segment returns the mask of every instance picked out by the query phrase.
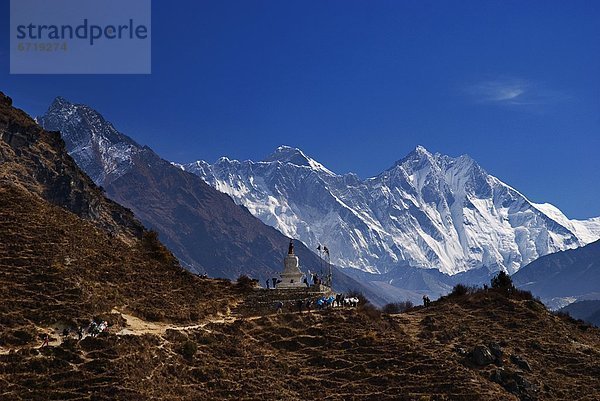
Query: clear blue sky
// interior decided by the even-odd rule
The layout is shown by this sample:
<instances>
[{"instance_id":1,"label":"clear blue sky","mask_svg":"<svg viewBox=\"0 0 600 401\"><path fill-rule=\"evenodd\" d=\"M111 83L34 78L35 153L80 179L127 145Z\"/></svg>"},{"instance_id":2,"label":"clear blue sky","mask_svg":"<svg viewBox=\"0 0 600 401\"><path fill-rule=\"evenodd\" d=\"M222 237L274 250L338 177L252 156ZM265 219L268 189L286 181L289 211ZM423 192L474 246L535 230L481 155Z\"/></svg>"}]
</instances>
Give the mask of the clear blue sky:
<instances>
[{"instance_id":1,"label":"clear blue sky","mask_svg":"<svg viewBox=\"0 0 600 401\"><path fill-rule=\"evenodd\" d=\"M554 203L570 217L600 217L600 1L352 1L348 0L278 1L153 1L152 50L152 74L148 76L21 76L8 74L8 0L1 1L0 89L13 97L15 104L34 115L42 113L56 95L93 106L121 130L141 143L149 145L166 159L183 162L201 159L212 161L223 155L241 159L261 159L282 143L299 147L337 173L353 171L364 177L375 175L421 143L430 150L453 155L468 153L490 172L521 191L534 201Z\"/></svg>"}]
</instances>

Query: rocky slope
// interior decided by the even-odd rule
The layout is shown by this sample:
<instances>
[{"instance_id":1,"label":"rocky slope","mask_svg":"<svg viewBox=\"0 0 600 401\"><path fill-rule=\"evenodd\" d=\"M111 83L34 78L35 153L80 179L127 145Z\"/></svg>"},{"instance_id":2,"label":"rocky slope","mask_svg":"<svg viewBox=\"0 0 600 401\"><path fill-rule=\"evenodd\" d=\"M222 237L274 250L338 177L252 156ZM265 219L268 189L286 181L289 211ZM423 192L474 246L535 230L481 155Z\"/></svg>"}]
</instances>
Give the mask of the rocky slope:
<instances>
[{"instance_id":1,"label":"rocky slope","mask_svg":"<svg viewBox=\"0 0 600 401\"><path fill-rule=\"evenodd\" d=\"M273 314L258 318L241 316L230 320L210 322L199 327L141 323L129 316L124 324L129 334L122 334L120 325L111 333L80 341L68 340L59 345L38 349L32 343L22 344L17 352L0 356L0 382L4 383L2 395L15 400L46 399L103 400L286 400L499 400L596 400L600 394L597 359L600 355L600 331L548 313L541 304L530 300L508 299L491 291L448 299L402 314L381 316L368 308Z\"/></svg>"},{"instance_id":2,"label":"rocky slope","mask_svg":"<svg viewBox=\"0 0 600 401\"><path fill-rule=\"evenodd\" d=\"M47 113L37 119L46 129L60 131L69 152L81 168L89 174L97 184L102 186L110 198L131 209L145 226L156 230L165 244L189 270L198 273L206 273L211 276L235 279L243 273L261 279L261 283L280 272L287 247L288 239L275 229L264 224L245 209L235 204L229 196L214 189L194 174L185 172L162 159L148 147L142 146L118 131L96 111L87 106L74 104L58 97L49 108ZM340 290L359 289L367 294L372 301L380 304L386 302L381 296L335 268L334 285ZM321 260L302 244L298 244L296 251L305 270L320 271Z\"/></svg>"},{"instance_id":3,"label":"rocky slope","mask_svg":"<svg viewBox=\"0 0 600 401\"><path fill-rule=\"evenodd\" d=\"M199 279L181 268L171 253L135 219L130 211L106 198L101 191L77 166L68 154L58 134L45 131L23 112L12 107L10 99L0 92L0 261L2 285L1 303L2 329L15 328L28 332L36 325L47 324L110 312L113 307L123 307L147 318L156 313L153 305L159 307L166 318L183 321L200 316L198 306L211 296L214 289L221 287L223 299L227 301L229 283Z\"/></svg>"},{"instance_id":4,"label":"rocky slope","mask_svg":"<svg viewBox=\"0 0 600 401\"><path fill-rule=\"evenodd\" d=\"M487 172L468 156L453 157L431 153L421 146L377 176L363 180L352 174L336 175L298 149L282 146L262 162L239 161L222 158L213 164L202 161L181 165L182 169L193 172L217 189L230 195L237 203L245 206L257 217L287 235L297 237L313 248L322 243L327 244L335 263L343 267L351 267L374 273L386 273L403 266L437 268L443 273L454 274L472 269L505 270L511 273L542 255L581 246L600 238L600 219L582 221L570 220L552 205L533 204L523 195Z\"/></svg>"},{"instance_id":5,"label":"rocky slope","mask_svg":"<svg viewBox=\"0 0 600 401\"><path fill-rule=\"evenodd\" d=\"M77 166L65 149L63 141L58 133L45 131L23 112L10 106L13 102L3 94L0 97L0 185L18 186L30 193L42 197L51 203L65 208L107 230L114 235L120 235L124 238L141 235L143 228L141 224L133 219L132 212L105 198L102 192Z\"/></svg>"}]
</instances>

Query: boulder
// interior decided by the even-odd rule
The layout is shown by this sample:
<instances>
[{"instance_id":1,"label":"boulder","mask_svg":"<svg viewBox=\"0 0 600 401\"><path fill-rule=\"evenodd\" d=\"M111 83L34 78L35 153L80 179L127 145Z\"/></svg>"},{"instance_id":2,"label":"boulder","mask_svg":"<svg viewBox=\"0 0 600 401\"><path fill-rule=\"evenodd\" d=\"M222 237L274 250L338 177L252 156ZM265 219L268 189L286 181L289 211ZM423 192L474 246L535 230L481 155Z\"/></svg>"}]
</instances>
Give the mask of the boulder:
<instances>
[{"instance_id":1,"label":"boulder","mask_svg":"<svg viewBox=\"0 0 600 401\"><path fill-rule=\"evenodd\" d=\"M491 342L487 345L495 359L495 364L499 366L503 366L503 351L501 347L498 343L495 342Z\"/></svg>"},{"instance_id":2,"label":"boulder","mask_svg":"<svg viewBox=\"0 0 600 401\"><path fill-rule=\"evenodd\" d=\"M494 342L490 342L488 345L488 349L489 348L491 352L496 358L501 359L503 355L503 352L501 347L498 343Z\"/></svg>"},{"instance_id":3,"label":"boulder","mask_svg":"<svg viewBox=\"0 0 600 401\"><path fill-rule=\"evenodd\" d=\"M472 354L472 359L475 364L482 366L488 365L493 363L496 359L492 354L489 348L484 345L478 345L473 349Z\"/></svg>"},{"instance_id":4,"label":"boulder","mask_svg":"<svg viewBox=\"0 0 600 401\"><path fill-rule=\"evenodd\" d=\"M527 380L521 373L500 368L498 368L491 373L490 380L500 385L508 391L514 394L524 401L533 401L537 399L538 391L537 386Z\"/></svg>"}]
</instances>

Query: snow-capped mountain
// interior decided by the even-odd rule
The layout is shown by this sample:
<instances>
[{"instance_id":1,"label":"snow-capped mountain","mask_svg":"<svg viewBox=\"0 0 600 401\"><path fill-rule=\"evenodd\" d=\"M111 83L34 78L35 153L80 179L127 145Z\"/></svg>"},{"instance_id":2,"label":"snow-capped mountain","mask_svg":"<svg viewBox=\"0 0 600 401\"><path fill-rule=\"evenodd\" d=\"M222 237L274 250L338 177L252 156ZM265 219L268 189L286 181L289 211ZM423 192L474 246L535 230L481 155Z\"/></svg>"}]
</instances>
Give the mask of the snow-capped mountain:
<instances>
[{"instance_id":1,"label":"snow-capped mountain","mask_svg":"<svg viewBox=\"0 0 600 401\"><path fill-rule=\"evenodd\" d=\"M398 266L437 268L444 273L453 274L477 268L515 272L521 267L543 255L584 245L600 238L600 218L584 221L570 220L554 206L534 204L519 192L488 173L467 155L455 158L428 151L420 146L381 174L364 180L353 174L337 175L298 149L282 146L261 162L230 160L224 157L213 164L202 161L177 166L198 175L215 188L230 195L237 203L245 206L251 213L288 236L298 238L314 249L320 244L328 245L333 262L343 267L351 267L374 273L386 273Z\"/></svg>"},{"instance_id":2,"label":"snow-capped mountain","mask_svg":"<svg viewBox=\"0 0 600 401\"><path fill-rule=\"evenodd\" d=\"M130 138L116 130L111 123L105 120L98 112L83 104L74 104L61 97L57 97L43 116L36 119L41 126L48 130L60 131L69 153L77 163L92 179L97 185L103 185L124 175L132 166L132 155L139 151L142 147Z\"/></svg>"}]
</instances>

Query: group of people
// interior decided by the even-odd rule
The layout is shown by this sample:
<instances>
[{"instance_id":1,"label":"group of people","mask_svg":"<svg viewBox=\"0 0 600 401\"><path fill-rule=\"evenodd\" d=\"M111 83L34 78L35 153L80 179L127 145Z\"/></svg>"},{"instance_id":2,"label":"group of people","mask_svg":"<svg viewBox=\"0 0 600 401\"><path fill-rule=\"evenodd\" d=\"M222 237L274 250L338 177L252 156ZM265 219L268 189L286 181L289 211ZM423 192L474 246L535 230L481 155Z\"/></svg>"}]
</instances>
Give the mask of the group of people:
<instances>
[{"instance_id":1,"label":"group of people","mask_svg":"<svg viewBox=\"0 0 600 401\"><path fill-rule=\"evenodd\" d=\"M89 334L93 337L95 337L104 332L108 332L108 326L109 328L108 322L104 320L99 323L98 323L94 320L90 320L90 322L86 330L88 334Z\"/></svg>"},{"instance_id":2,"label":"group of people","mask_svg":"<svg viewBox=\"0 0 600 401\"><path fill-rule=\"evenodd\" d=\"M272 288L275 289L278 283L281 283L281 280L276 278L266 279L266 288L269 289L271 288L271 282L272 284Z\"/></svg>"},{"instance_id":3,"label":"group of people","mask_svg":"<svg viewBox=\"0 0 600 401\"><path fill-rule=\"evenodd\" d=\"M70 337L71 333L76 333L78 341L82 340L86 335L86 334L92 337L97 337L101 333L108 332L109 327L109 323L105 320L99 322L99 323L92 319L87 326L83 325L78 326L77 328L65 327L62 332L62 336L66 339ZM50 340L50 335L46 332L42 337L42 345L40 348L48 347Z\"/></svg>"},{"instance_id":4,"label":"group of people","mask_svg":"<svg viewBox=\"0 0 600 401\"><path fill-rule=\"evenodd\" d=\"M431 301L427 295L423 295L423 306L426 307L430 306L431 302Z\"/></svg>"},{"instance_id":5,"label":"group of people","mask_svg":"<svg viewBox=\"0 0 600 401\"><path fill-rule=\"evenodd\" d=\"M359 303L359 299L355 297L347 297L343 294L338 294L334 295L319 297L315 302L311 299L300 299L290 303L290 307L294 307L298 312L302 312L305 310L310 312L314 305L319 310L336 307L357 307ZM277 301L275 304L276 313L282 313L285 305L283 301Z\"/></svg>"}]
</instances>

